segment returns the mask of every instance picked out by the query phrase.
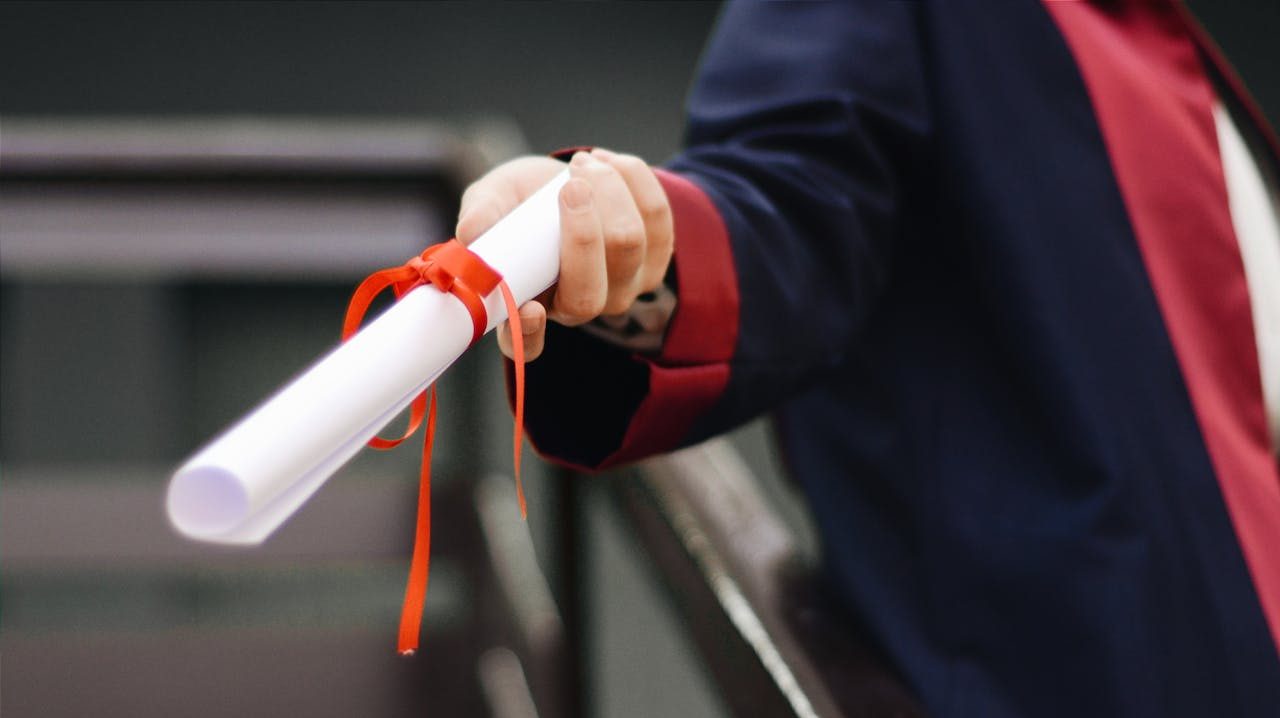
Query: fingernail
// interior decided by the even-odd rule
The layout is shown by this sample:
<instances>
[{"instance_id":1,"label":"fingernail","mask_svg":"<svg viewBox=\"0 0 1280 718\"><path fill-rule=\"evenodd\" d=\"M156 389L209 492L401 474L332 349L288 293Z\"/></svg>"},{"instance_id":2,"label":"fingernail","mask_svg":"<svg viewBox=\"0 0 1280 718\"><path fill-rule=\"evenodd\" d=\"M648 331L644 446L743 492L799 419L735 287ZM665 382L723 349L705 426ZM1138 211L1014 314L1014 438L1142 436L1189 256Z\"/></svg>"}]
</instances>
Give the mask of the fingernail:
<instances>
[{"instance_id":1,"label":"fingernail","mask_svg":"<svg viewBox=\"0 0 1280 718\"><path fill-rule=\"evenodd\" d=\"M566 207L571 210L579 211L588 207L591 202L591 189L587 182L580 179L572 179L565 184L562 193L562 197Z\"/></svg>"},{"instance_id":2,"label":"fingernail","mask_svg":"<svg viewBox=\"0 0 1280 718\"><path fill-rule=\"evenodd\" d=\"M582 167L590 163L593 159L588 152L580 151L574 154L571 159L570 164L574 166Z\"/></svg>"},{"instance_id":3,"label":"fingernail","mask_svg":"<svg viewBox=\"0 0 1280 718\"><path fill-rule=\"evenodd\" d=\"M592 155L602 160L610 160L616 157L616 154L604 148L596 148L592 150Z\"/></svg>"}]
</instances>

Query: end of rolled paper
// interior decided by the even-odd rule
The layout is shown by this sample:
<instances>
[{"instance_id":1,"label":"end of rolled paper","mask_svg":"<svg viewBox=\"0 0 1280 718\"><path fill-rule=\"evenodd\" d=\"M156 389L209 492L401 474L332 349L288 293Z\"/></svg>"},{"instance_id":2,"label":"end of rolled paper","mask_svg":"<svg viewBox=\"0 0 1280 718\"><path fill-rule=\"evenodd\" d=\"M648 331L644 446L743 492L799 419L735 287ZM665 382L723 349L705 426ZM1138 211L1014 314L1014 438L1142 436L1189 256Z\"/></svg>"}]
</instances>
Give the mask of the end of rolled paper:
<instances>
[{"instance_id":1,"label":"end of rolled paper","mask_svg":"<svg viewBox=\"0 0 1280 718\"><path fill-rule=\"evenodd\" d=\"M181 533L191 538L208 540L230 531L246 519L249 512L249 498L242 484L228 471L214 467L195 467L178 471L170 482L167 498L167 511L171 524Z\"/></svg>"}]
</instances>

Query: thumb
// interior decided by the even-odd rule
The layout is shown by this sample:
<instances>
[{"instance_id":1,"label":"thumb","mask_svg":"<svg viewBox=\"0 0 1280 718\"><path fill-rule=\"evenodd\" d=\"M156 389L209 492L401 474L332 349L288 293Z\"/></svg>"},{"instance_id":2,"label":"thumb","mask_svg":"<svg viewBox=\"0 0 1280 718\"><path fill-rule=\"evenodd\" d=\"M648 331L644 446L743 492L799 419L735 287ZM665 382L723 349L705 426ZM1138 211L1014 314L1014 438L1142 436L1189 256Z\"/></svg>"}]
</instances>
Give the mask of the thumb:
<instances>
[{"instance_id":1,"label":"thumb","mask_svg":"<svg viewBox=\"0 0 1280 718\"><path fill-rule=\"evenodd\" d=\"M544 305L537 301L530 301L519 308L519 320L524 346L525 359L526 363L532 361L542 353L544 346L547 315ZM498 327L498 344L503 355L510 359L514 359L514 355L509 324L505 322Z\"/></svg>"}]
</instances>

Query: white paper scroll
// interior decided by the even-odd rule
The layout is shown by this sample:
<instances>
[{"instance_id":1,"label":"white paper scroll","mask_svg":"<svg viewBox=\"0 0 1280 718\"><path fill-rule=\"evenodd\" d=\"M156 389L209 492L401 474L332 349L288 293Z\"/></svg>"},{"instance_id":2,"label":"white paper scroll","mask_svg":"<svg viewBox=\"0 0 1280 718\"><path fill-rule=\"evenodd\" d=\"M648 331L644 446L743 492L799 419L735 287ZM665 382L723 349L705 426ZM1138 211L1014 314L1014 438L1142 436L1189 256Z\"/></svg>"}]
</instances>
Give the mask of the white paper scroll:
<instances>
[{"instance_id":1,"label":"white paper scroll","mask_svg":"<svg viewBox=\"0 0 1280 718\"><path fill-rule=\"evenodd\" d=\"M213 441L178 468L170 482L167 501L169 519L179 532L191 538L218 543L249 544L261 542L294 513L327 479L459 357L468 346L473 330L470 315L458 300L429 286L415 289ZM470 248L504 277L519 305L535 297L552 285L558 276L560 242L558 192L569 177L566 170L473 243ZM499 290L485 298L490 330L508 315Z\"/></svg>"}]
</instances>

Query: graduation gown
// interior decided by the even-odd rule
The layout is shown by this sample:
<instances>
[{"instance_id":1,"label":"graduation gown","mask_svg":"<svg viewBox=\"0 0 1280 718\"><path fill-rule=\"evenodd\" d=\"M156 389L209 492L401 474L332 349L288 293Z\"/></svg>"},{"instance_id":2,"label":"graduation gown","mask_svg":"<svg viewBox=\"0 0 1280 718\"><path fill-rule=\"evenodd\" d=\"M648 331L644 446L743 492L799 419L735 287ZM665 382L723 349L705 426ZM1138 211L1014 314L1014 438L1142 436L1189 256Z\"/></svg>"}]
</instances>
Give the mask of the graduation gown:
<instances>
[{"instance_id":1,"label":"graduation gown","mask_svg":"<svg viewBox=\"0 0 1280 718\"><path fill-rule=\"evenodd\" d=\"M633 354L574 330L552 327L544 356L528 366L527 428L538 450L557 461L594 470L697 442L764 414L774 416L786 464L810 499L830 575L841 597L931 713L941 716L1280 716L1280 474L1267 431L1245 279L1231 223L1210 107L1219 100L1240 110L1257 137L1274 138L1225 63L1182 7L1162 2L863 2L730 4L716 29L689 100L687 146L659 172L675 213L674 283L679 302L659 355Z\"/></svg>"}]
</instances>

